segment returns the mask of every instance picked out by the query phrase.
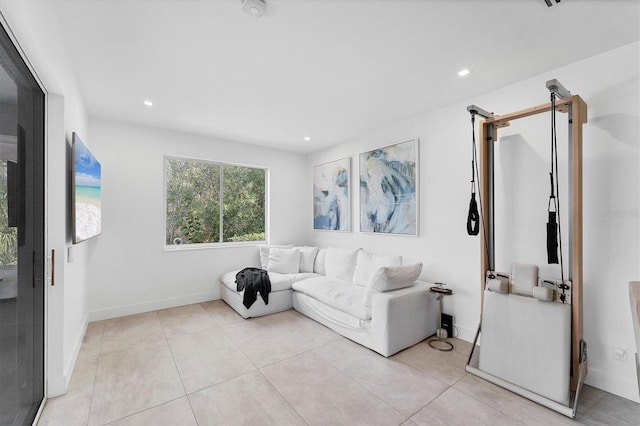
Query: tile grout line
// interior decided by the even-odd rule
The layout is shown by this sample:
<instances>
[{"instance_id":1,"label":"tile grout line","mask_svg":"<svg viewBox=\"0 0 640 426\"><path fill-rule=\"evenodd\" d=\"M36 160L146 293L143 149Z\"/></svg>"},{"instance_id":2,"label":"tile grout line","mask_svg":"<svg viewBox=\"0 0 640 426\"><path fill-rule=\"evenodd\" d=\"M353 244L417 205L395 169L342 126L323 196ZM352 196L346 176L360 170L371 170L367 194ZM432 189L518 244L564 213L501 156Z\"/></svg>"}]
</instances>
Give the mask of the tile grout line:
<instances>
[{"instance_id":1,"label":"tile grout line","mask_svg":"<svg viewBox=\"0 0 640 426\"><path fill-rule=\"evenodd\" d=\"M392 405L372 391L366 387L357 380L353 378L349 375L343 372L336 367L330 362L326 360L321 356L317 354L314 354L323 362L327 364L331 368L341 375L352 381L366 392L373 396L376 399L380 401L387 406L404 418L403 423L407 421L410 418L406 416ZM310 351L314 349L310 349Z\"/></svg>"},{"instance_id":2,"label":"tile grout line","mask_svg":"<svg viewBox=\"0 0 640 426\"><path fill-rule=\"evenodd\" d=\"M258 369L259 373L263 376L272 387L283 399L300 417L307 425L311 424L292 404L269 379L263 372L262 369L271 366L280 362L285 361L303 354L307 352L311 352L317 348L311 348L313 349L308 349L299 353L275 362L266 365Z\"/></svg>"},{"instance_id":3,"label":"tile grout line","mask_svg":"<svg viewBox=\"0 0 640 426\"><path fill-rule=\"evenodd\" d=\"M198 424L198 421L190 399L183 381L182 375L175 359L174 353L168 338L164 330L164 326L162 326L161 320L160 323L163 328L163 332L165 335L165 340L170 352L177 373L184 391L184 395L179 398L176 398L176 400L184 397L186 398L194 420L196 421L196 424Z\"/></svg>"},{"instance_id":4,"label":"tile grout line","mask_svg":"<svg viewBox=\"0 0 640 426\"><path fill-rule=\"evenodd\" d=\"M346 376L350 378L356 382L393 408L397 411L401 410L390 403L392 402L387 402L385 398L381 395L378 395L374 390L370 389L356 377L354 377L347 372L344 372L334 366L337 370ZM430 377L431 379L441 383L447 387L439 393L426 404L411 414L407 416L407 421L419 411L428 405L454 385L449 385L445 382L436 377ZM402 365L410 368L422 374L429 374L426 372L418 369L412 366L402 363ZM325 361L332 365L333 362ZM402 415L405 416L405 414L401 412Z\"/></svg>"},{"instance_id":5,"label":"tile grout line","mask_svg":"<svg viewBox=\"0 0 640 426\"><path fill-rule=\"evenodd\" d=\"M409 416L408 421L420 411L431 404L435 401L442 395L449 390L456 384L465 377L468 373L463 369L464 373L461 377L456 380L453 384L449 384L442 380L437 377L432 377L432 379L440 382L448 386L439 393L425 405L421 407ZM405 366L422 373L430 375L430 373L410 364L401 361L397 361ZM429 337L419 342L414 346L421 344L427 344L427 342L430 337ZM405 350L398 352L399 354ZM410 348L406 348L406 350Z\"/></svg>"},{"instance_id":6,"label":"tile grout line","mask_svg":"<svg viewBox=\"0 0 640 426\"><path fill-rule=\"evenodd\" d=\"M253 371L246 372L234 377L227 378L217 383L212 384L204 388L196 390L188 394L184 385L182 378L169 343L168 344L171 351L173 360L185 391L185 395L189 404L193 417L197 424L199 424L197 417L192 405L190 395L200 392L244 375L248 374ZM223 334L231 343L254 368L254 371L259 371L255 365L237 345L224 329L224 326L220 324L216 318L208 310L203 307L202 302L197 305L201 306L206 313L213 321L221 331ZM211 329L214 327L206 329L205 330Z\"/></svg>"},{"instance_id":7,"label":"tile grout line","mask_svg":"<svg viewBox=\"0 0 640 426\"><path fill-rule=\"evenodd\" d=\"M161 316L158 314L158 310L153 311L156 315L159 324L162 329L164 337L165 342L169 350L173 362L177 372L180 379L181 385L183 389L184 395L164 402L160 404L149 407L115 420L108 423L110 424L119 421L156 408L177 400L182 398L186 398L192 413L193 418L197 421L196 417L187 394L185 386L179 369L171 346L164 326L162 322ZM131 347L141 346L143 345L134 345Z\"/></svg>"},{"instance_id":8,"label":"tile grout line","mask_svg":"<svg viewBox=\"0 0 640 426\"><path fill-rule=\"evenodd\" d=\"M291 403L277 388L269 379L259 368L258 370L259 374L263 377L265 378L265 379L274 390L282 397L283 401L285 401L287 405L291 407L302 420L308 425L310 425L310 424L307 420Z\"/></svg>"},{"instance_id":9,"label":"tile grout line","mask_svg":"<svg viewBox=\"0 0 640 426\"><path fill-rule=\"evenodd\" d=\"M497 411L518 423L524 425L524 423L515 418L510 414L506 412L502 409L497 407L492 406L472 395L460 389L455 388L455 390L462 393L478 402L484 406ZM450 389L454 387L458 383L464 379L464 378L470 374L465 372L465 374L452 385L451 384Z\"/></svg>"},{"instance_id":10,"label":"tile grout line","mask_svg":"<svg viewBox=\"0 0 640 426\"><path fill-rule=\"evenodd\" d=\"M176 361L175 358L171 345L168 339L166 338L165 337L165 341L170 352L172 360L174 363L174 367L176 368L176 372L177 372L180 379L181 384L183 388L184 393L183 397L188 395L184 384L183 379Z\"/></svg>"},{"instance_id":11,"label":"tile grout line","mask_svg":"<svg viewBox=\"0 0 640 426\"><path fill-rule=\"evenodd\" d=\"M88 412L86 422L85 424L88 425L90 420L92 411L95 393L95 389L98 376L98 370L100 359L102 356L102 347L104 336L106 323L102 325L102 329L100 335L100 343L96 359L96 363L91 393L91 398Z\"/></svg>"},{"instance_id":12,"label":"tile grout line","mask_svg":"<svg viewBox=\"0 0 640 426\"><path fill-rule=\"evenodd\" d=\"M112 420L104 425L106 426L137 415L154 409L186 397L186 395L184 395L164 402L160 404L150 407L146 408L134 413L129 414L123 417L116 419Z\"/></svg>"},{"instance_id":13,"label":"tile grout line","mask_svg":"<svg viewBox=\"0 0 640 426\"><path fill-rule=\"evenodd\" d=\"M444 389L435 397L426 404L417 410L412 414L408 417L409 420L418 413L418 412L427 407L435 401L446 392L452 388L453 386L443 382L443 383L448 386Z\"/></svg>"},{"instance_id":14,"label":"tile grout line","mask_svg":"<svg viewBox=\"0 0 640 426\"><path fill-rule=\"evenodd\" d=\"M255 370L248 371L233 377L228 377L223 379L218 382L208 385L202 388L199 388L191 392L186 394L187 397L214 387L228 382L232 380L234 380L254 372L258 371L257 369Z\"/></svg>"},{"instance_id":15,"label":"tile grout line","mask_svg":"<svg viewBox=\"0 0 640 426\"><path fill-rule=\"evenodd\" d=\"M366 392L370 394L404 418L403 422L405 422L411 418L415 413L407 416L394 406L379 395L369 389L357 379L346 373L341 371L330 362L320 357L319 358L326 363L339 374L344 376L352 381L359 386ZM317 349L335 340L333 338L328 341L320 343L311 347L294 354L292 354L284 358L269 363L261 367L257 367L257 370L265 377L262 369L276 364L293 358L309 352L313 353ZM224 332L246 358L246 355L226 332L222 326ZM402 363L404 365L418 372L425 373L424 371L410 365ZM291 404L277 389L267 378L272 387L274 387L287 403L291 406ZM323 325L319 324L332 333L336 334L338 333ZM440 393L428 403L430 403L447 390L448 388ZM433 379L440 381L437 377ZM307 319L306 317L300 316L302 318ZM254 366L256 365L249 359ZM299 413L298 413L301 417L303 416ZM294 310L295 313L298 313Z\"/></svg>"},{"instance_id":16,"label":"tile grout line","mask_svg":"<svg viewBox=\"0 0 640 426\"><path fill-rule=\"evenodd\" d=\"M233 339L223 330L223 334L246 360L253 366L255 370L259 369L251 359L241 350Z\"/></svg>"},{"instance_id":17,"label":"tile grout line","mask_svg":"<svg viewBox=\"0 0 640 426\"><path fill-rule=\"evenodd\" d=\"M158 407L186 396L186 391L173 354L172 350L165 332L165 330L157 310L156 311L152 311L162 330L163 334L163 339L169 350L177 372L181 382L182 388L183 386L184 395L151 407L148 407L125 416L121 418L112 420L105 424L110 424L118 421L141 413ZM112 354L120 352L125 352L138 349L146 345L156 344L162 342L162 340L158 340L139 344L133 344L127 347L124 347L120 349L109 352L106 354ZM93 403L93 392L92 394L92 405ZM195 416L192 409L192 414ZM94 390L95 388L95 381L94 383Z\"/></svg>"}]
</instances>

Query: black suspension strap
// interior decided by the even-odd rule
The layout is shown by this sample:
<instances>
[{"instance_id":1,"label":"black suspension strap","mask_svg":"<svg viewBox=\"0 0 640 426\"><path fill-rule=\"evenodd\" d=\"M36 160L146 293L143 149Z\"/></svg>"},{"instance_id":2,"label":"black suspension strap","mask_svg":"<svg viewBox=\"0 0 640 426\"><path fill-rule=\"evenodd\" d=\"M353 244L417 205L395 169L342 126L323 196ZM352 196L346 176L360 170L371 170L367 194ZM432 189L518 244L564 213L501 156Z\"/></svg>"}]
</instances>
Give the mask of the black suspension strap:
<instances>
[{"instance_id":1,"label":"black suspension strap","mask_svg":"<svg viewBox=\"0 0 640 426\"><path fill-rule=\"evenodd\" d=\"M557 217L558 205L555 193L554 176L554 165L557 158L554 143L555 121L555 94L551 92L551 140L550 171L549 175L550 179L550 195L548 203L547 241L547 258L549 264L558 264L558 225L556 217Z\"/></svg>"},{"instance_id":2,"label":"black suspension strap","mask_svg":"<svg viewBox=\"0 0 640 426\"><path fill-rule=\"evenodd\" d=\"M468 234L473 236L478 235L479 231L480 218L479 215L477 202L475 198L476 192L475 175L476 153L475 128L475 113L471 112L472 136L472 162L471 197L469 205L469 209L467 219L467 230Z\"/></svg>"},{"instance_id":3,"label":"black suspension strap","mask_svg":"<svg viewBox=\"0 0 640 426\"><path fill-rule=\"evenodd\" d=\"M559 299L565 304L566 296L566 291L570 287L564 283L564 273L562 243L562 237L560 211L559 182L558 184L558 160L557 145L556 122L556 95L553 91L551 94L551 159L550 182L551 187L548 208L547 239L547 255L549 264L560 264L561 280L561 284L557 287L563 291Z\"/></svg>"},{"instance_id":4,"label":"black suspension strap","mask_svg":"<svg viewBox=\"0 0 640 426\"><path fill-rule=\"evenodd\" d=\"M471 115L472 135L472 177L471 186L472 190L467 223L467 230L470 236L479 234L479 224L482 224L483 234L483 240L487 258L490 258L489 244L485 221L483 214L482 193L480 185L480 179L477 154L477 146L475 134L475 115L478 114L486 118L492 117L493 114L478 108L474 105L467 107ZM475 187L476 179L478 182L478 198L477 203L475 197Z\"/></svg>"}]
</instances>

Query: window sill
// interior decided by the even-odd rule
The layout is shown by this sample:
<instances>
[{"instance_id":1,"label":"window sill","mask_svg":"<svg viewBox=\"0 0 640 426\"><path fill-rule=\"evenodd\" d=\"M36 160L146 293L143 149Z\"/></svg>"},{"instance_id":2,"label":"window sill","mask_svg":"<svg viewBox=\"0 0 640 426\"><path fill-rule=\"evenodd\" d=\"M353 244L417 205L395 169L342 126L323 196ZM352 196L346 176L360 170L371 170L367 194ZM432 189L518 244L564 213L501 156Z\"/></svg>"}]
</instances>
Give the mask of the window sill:
<instances>
[{"instance_id":1,"label":"window sill","mask_svg":"<svg viewBox=\"0 0 640 426\"><path fill-rule=\"evenodd\" d=\"M250 242L244 242L222 243L200 244L165 245L163 248L163 252L173 252L190 251L197 250L220 249L231 248L246 247L262 245L268 243L265 241L254 241Z\"/></svg>"}]
</instances>

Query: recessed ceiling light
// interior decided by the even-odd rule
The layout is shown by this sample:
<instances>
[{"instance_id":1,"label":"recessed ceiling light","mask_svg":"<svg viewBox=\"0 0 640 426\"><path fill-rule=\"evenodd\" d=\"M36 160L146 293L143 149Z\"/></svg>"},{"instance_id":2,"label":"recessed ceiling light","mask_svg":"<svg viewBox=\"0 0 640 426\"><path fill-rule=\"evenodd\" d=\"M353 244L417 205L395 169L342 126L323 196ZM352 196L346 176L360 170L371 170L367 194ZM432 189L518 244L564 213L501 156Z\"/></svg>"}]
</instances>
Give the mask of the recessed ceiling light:
<instances>
[{"instance_id":1,"label":"recessed ceiling light","mask_svg":"<svg viewBox=\"0 0 640 426\"><path fill-rule=\"evenodd\" d=\"M149 100L145 100L144 103L144 105L149 106L147 107L153 106L153 102Z\"/></svg>"},{"instance_id":2,"label":"recessed ceiling light","mask_svg":"<svg viewBox=\"0 0 640 426\"><path fill-rule=\"evenodd\" d=\"M243 0L242 9L247 13L254 16L258 17L262 15L267 9L267 5L265 0Z\"/></svg>"},{"instance_id":3,"label":"recessed ceiling light","mask_svg":"<svg viewBox=\"0 0 640 426\"><path fill-rule=\"evenodd\" d=\"M311 138L309 136L305 136L304 139L306 141L310 141Z\"/></svg>"},{"instance_id":4,"label":"recessed ceiling light","mask_svg":"<svg viewBox=\"0 0 640 426\"><path fill-rule=\"evenodd\" d=\"M468 69L463 69L458 72L458 75L461 77L463 77L468 75L472 72Z\"/></svg>"}]
</instances>

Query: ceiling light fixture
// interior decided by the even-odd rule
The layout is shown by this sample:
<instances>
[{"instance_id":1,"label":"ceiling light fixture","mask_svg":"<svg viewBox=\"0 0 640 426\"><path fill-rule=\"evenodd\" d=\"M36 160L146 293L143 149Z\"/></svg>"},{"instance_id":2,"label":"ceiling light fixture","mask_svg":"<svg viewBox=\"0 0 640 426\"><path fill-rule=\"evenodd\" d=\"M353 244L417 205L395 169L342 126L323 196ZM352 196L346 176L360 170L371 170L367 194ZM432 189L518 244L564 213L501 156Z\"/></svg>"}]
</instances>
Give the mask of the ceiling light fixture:
<instances>
[{"instance_id":1,"label":"ceiling light fixture","mask_svg":"<svg viewBox=\"0 0 640 426\"><path fill-rule=\"evenodd\" d=\"M309 141L312 139L308 136L305 136L304 139L305 141Z\"/></svg>"},{"instance_id":2,"label":"ceiling light fixture","mask_svg":"<svg viewBox=\"0 0 640 426\"><path fill-rule=\"evenodd\" d=\"M460 77L464 77L470 74L472 72L468 69L463 69L459 71L458 74Z\"/></svg>"},{"instance_id":3,"label":"ceiling light fixture","mask_svg":"<svg viewBox=\"0 0 640 426\"><path fill-rule=\"evenodd\" d=\"M243 0L242 8L244 12L254 16L258 17L265 13L267 9L267 4L265 0Z\"/></svg>"},{"instance_id":4,"label":"ceiling light fixture","mask_svg":"<svg viewBox=\"0 0 640 426\"><path fill-rule=\"evenodd\" d=\"M149 100L145 100L144 103L144 105L149 107L153 106L153 102Z\"/></svg>"}]
</instances>

